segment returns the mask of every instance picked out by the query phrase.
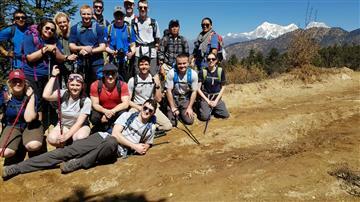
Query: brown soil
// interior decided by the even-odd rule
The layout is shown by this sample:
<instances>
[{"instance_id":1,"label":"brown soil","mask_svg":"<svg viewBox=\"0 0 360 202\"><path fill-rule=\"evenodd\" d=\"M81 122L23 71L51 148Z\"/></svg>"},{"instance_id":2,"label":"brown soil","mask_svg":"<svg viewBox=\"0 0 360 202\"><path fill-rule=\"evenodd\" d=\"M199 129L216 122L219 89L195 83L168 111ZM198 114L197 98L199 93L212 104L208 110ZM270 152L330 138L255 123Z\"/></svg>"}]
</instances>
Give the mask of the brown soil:
<instances>
[{"instance_id":1,"label":"brown soil","mask_svg":"<svg viewBox=\"0 0 360 202\"><path fill-rule=\"evenodd\" d=\"M206 135L202 134L205 124L200 121L189 127L201 144L197 145L181 130L175 129L166 136L156 139L157 145L151 149L146 156L134 156L111 165L100 166L87 170L82 170L66 175L61 175L59 169L48 170L18 176L5 182L0 182L0 201L173 201L236 201L247 200L296 201L300 200L339 201L358 201L360 193L360 115L359 111L360 91L360 73L344 69L336 74L326 74L320 81L310 84L305 84L289 75L257 83L241 85L229 85L224 99L231 111L231 118L227 120L211 120Z\"/></svg>"}]
</instances>

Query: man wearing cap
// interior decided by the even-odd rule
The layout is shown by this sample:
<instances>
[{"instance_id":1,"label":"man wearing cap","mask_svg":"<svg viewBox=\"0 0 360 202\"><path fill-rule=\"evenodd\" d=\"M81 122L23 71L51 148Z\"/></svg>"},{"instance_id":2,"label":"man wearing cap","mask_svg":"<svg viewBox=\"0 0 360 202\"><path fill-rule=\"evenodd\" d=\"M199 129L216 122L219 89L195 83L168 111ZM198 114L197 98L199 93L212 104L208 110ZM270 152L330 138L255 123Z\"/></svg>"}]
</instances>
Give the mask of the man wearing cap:
<instances>
[{"instance_id":1,"label":"man wearing cap","mask_svg":"<svg viewBox=\"0 0 360 202\"><path fill-rule=\"evenodd\" d=\"M44 139L43 131L41 123L38 119L38 100L31 87L26 83L24 71L17 69L9 73L8 85L10 96L9 100L2 104L0 113L4 115L4 120L5 126L0 139L0 157L5 157L5 165L11 164L17 161L21 161L24 159L25 155L20 148L24 147L29 153L29 157L39 154L43 145ZM21 143L25 146L20 146Z\"/></svg>"},{"instance_id":2,"label":"man wearing cap","mask_svg":"<svg viewBox=\"0 0 360 202\"><path fill-rule=\"evenodd\" d=\"M135 54L135 39L136 41L135 35L133 31L131 31L131 27L124 23L125 9L119 6L116 6L113 13L114 17L114 22L110 25L109 25L105 31L105 35L107 43L106 52L110 55L108 60L112 63L117 65L120 76L126 81L134 74L133 68L130 67L129 62Z\"/></svg>"},{"instance_id":3,"label":"man wearing cap","mask_svg":"<svg viewBox=\"0 0 360 202\"><path fill-rule=\"evenodd\" d=\"M176 62L176 59L177 55L184 53L188 55L189 55L189 46L187 41L185 37L184 37L179 34L180 26L179 21L175 19L169 22L169 27L168 25L169 33L169 34L163 36L163 37L160 43L160 49L158 53L159 63L161 67L160 73L161 72L164 77L167 73L172 67Z\"/></svg>"},{"instance_id":4,"label":"man wearing cap","mask_svg":"<svg viewBox=\"0 0 360 202\"><path fill-rule=\"evenodd\" d=\"M87 84L87 88L86 92L89 92L89 87L92 82L102 77L102 69L104 62L102 54L106 47L105 43L104 34L104 30L99 24L92 20L93 13L92 8L88 5L83 5L80 9L80 13L82 21L72 26L70 33L69 42L69 47L72 52L79 54L79 68L82 73L85 73L85 83Z\"/></svg>"},{"instance_id":5,"label":"man wearing cap","mask_svg":"<svg viewBox=\"0 0 360 202\"><path fill-rule=\"evenodd\" d=\"M126 10L126 15L124 19L126 23L130 26L131 26L131 24L132 20L136 17L134 13L134 0L124 0L124 7Z\"/></svg>"},{"instance_id":6,"label":"man wearing cap","mask_svg":"<svg viewBox=\"0 0 360 202\"><path fill-rule=\"evenodd\" d=\"M157 65L157 51L159 46L160 38L160 30L158 24L155 19L148 17L148 0L139 0L138 5L139 13L139 17L134 19L131 24L136 36L136 51L135 64L138 64L137 60L142 56L145 55L151 58L150 71L151 74L154 75L158 73L159 69ZM136 74L138 73L138 68L135 68Z\"/></svg>"},{"instance_id":7,"label":"man wearing cap","mask_svg":"<svg viewBox=\"0 0 360 202\"><path fill-rule=\"evenodd\" d=\"M101 26L105 28L106 27L111 24L106 20L103 15L104 7L104 2L101 0L94 0L93 3L93 8L94 12L93 19Z\"/></svg>"},{"instance_id":8,"label":"man wearing cap","mask_svg":"<svg viewBox=\"0 0 360 202\"><path fill-rule=\"evenodd\" d=\"M160 80L158 75L152 76L149 72L151 59L146 56L141 56L138 61L139 74L129 79L128 84L129 92L131 99L129 103L131 108L130 111L141 111L142 104L147 100L151 98L155 100L159 103L162 99L162 93L160 84ZM161 111L162 110L157 110L155 114L156 118L157 133L168 131L172 129L172 125L170 121Z\"/></svg>"},{"instance_id":9,"label":"man wearing cap","mask_svg":"<svg viewBox=\"0 0 360 202\"><path fill-rule=\"evenodd\" d=\"M104 131L110 131L113 124L122 112L128 108L129 104L129 97L128 86L125 82L121 81L118 77L118 71L117 67L113 64L109 63L104 66L103 72L104 76L103 78L92 83L90 91L90 96L92 103L93 110L90 116L90 120L93 125L92 132Z\"/></svg>"}]
</instances>

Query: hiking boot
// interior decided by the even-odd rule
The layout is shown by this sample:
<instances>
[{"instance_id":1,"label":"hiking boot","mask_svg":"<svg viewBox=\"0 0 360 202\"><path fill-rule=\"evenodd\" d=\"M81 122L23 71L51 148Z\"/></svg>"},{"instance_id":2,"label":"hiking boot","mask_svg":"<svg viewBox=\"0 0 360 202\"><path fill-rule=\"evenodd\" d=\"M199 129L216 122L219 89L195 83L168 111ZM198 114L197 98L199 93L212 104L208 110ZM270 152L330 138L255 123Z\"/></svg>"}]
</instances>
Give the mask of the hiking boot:
<instances>
[{"instance_id":1,"label":"hiking boot","mask_svg":"<svg viewBox=\"0 0 360 202\"><path fill-rule=\"evenodd\" d=\"M61 173L64 174L72 172L81 168L82 168L82 166L79 159L72 159L68 161L63 163L60 165Z\"/></svg>"},{"instance_id":2,"label":"hiking boot","mask_svg":"<svg viewBox=\"0 0 360 202\"><path fill-rule=\"evenodd\" d=\"M3 169L2 176L3 180L7 180L21 173L21 172L17 165L12 165L10 166L4 166Z\"/></svg>"}]
</instances>

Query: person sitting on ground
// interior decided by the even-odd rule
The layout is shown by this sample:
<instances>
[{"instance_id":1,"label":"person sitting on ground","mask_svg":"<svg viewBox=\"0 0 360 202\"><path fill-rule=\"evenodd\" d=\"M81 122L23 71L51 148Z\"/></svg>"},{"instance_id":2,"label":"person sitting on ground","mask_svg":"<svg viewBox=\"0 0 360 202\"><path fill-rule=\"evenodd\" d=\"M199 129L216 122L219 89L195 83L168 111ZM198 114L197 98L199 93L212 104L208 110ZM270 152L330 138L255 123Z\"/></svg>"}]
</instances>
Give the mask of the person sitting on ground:
<instances>
[{"instance_id":1,"label":"person sitting on ground","mask_svg":"<svg viewBox=\"0 0 360 202\"><path fill-rule=\"evenodd\" d=\"M184 54L179 54L176 58L176 66L168 72L165 85L166 91L166 95L169 103L168 110L168 117L175 127L177 118L180 118L185 124L189 125L193 124L194 119L193 106L196 98L198 85L198 76L196 72L189 67L189 59L188 55Z\"/></svg>"},{"instance_id":2,"label":"person sitting on ground","mask_svg":"<svg viewBox=\"0 0 360 202\"><path fill-rule=\"evenodd\" d=\"M154 137L154 128L153 126L154 116L157 106L157 102L154 100L147 100L142 106L141 111L133 113L129 112L123 113L116 121L111 135L106 132L98 132L84 139L77 141L70 145L63 148L58 148L49 152L27 160L15 165L7 166L3 167L2 179L7 180L17 175L44 169L52 168L61 162L60 168L63 174L75 171L81 168L89 168L101 163L112 163L116 161L117 157L125 158L127 155L134 154L145 155L152 145Z\"/></svg>"},{"instance_id":3,"label":"person sitting on ground","mask_svg":"<svg viewBox=\"0 0 360 202\"><path fill-rule=\"evenodd\" d=\"M103 71L104 77L101 79L96 81L91 84L90 96L92 103L92 107L93 109L90 116L90 120L93 126L92 133L100 131L104 132L110 129L115 121L119 116L122 113L129 107L129 98L128 85L124 82L119 79L118 74L117 67L110 63L105 65Z\"/></svg>"},{"instance_id":4,"label":"person sitting on ground","mask_svg":"<svg viewBox=\"0 0 360 202\"><path fill-rule=\"evenodd\" d=\"M120 74L124 81L128 81L128 79L134 75L134 71L129 62L135 53L135 39L136 41L135 35L133 31L131 31L131 27L124 23L125 9L119 6L116 6L113 13L114 17L114 22L105 29L105 34L107 43L106 52L110 54L109 62L117 65L119 74Z\"/></svg>"},{"instance_id":5,"label":"person sitting on ground","mask_svg":"<svg viewBox=\"0 0 360 202\"><path fill-rule=\"evenodd\" d=\"M198 119L202 121L206 121L213 115L218 118L228 118L229 114L224 102L221 99L223 94L225 90L225 86L224 86L226 82L225 77L225 73L223 68L217 66L217 58L214 53L210 53L207 57L208 68L204 67L199 72L199 87L197 91L201 98L200 103L199 114Z\"/></svg>"},{"instance_id":6,"label":"person sitting on ground","mask_svg":"<svg viewBox=\"0 0 360 202\"><path fill-rule=\"evenodd\" d=\"M131 108L130 111L141 111L143 103L147 100L151 98L155 99L158 103L161 102L162 97L162 93L160 84L160 80L158 74L151 76L150 71L150 65L151 59L147 56L141 56L138 61L139 74L134 77L130 78L128 83L129 93L131 99L129 103ZM170 121L161 111L162 110L157 110L155 114L156 118L157 128L162 133L168 131L172 129L172 125Z\"/></svg>"},{"instance_id":7,"label":"person sitting on ground","mask_svg":"<svg viewBox=\"0 0 360 202\"><path fill-rule=\"evenodd\" d=\"M61 102L61 107L60 112L58 109L59 119L61 116L61 122L52 129L47 138L48 143L56 147L60 147L67 143L88 137L90 133L90 128L87 119L90 114L91 110L91 100L85 96L84 89L84 81L83 77L79 74L70 74L68 79L67 88L66 90L60 90L60 89L53 91L55 83L59 75L60 71L56 66L54 66L51 77L46 86L43 93L43 98L50 102L58 101L59 105Z\"/></svg>"},{"instance_id":8,"label":"person sitting on ground","mask_svg":"<svg viewBox=\"0 0 360 202\"><path fill-rule=\"evenodd\" d=\"M24 74L22 70L16 69L9 73L8 86L9 100L5 100L1 108L1 114L4 114L3 119L3 123L5 123L5 127L1 134L0 141L0 157L5 157L4 165L7 165L24 160L25 155L23 154L17 155L21 146L22 148L21 142L29 153L29 158L40 153L44 140L44 135L41 123L38 117L38 100L32 89L27 82Z\"/></svg>"}]
</instances>

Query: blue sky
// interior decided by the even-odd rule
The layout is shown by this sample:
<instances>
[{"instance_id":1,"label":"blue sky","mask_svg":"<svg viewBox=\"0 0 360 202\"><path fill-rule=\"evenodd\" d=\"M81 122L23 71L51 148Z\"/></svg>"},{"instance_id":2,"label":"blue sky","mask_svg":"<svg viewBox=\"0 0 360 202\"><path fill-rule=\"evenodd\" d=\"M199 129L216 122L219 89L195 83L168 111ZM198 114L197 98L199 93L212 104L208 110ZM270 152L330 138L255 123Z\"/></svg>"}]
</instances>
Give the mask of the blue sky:
<instances>
[{"instance_id":1,"label":"blue sky","mask_svg":"<svg viewBox=\"0 0 360 202\"><path fill-rule=\"evenodd\" d=\"M286 25L293 23L300 27L304 27L306 13L308 2L313 9L313 17L317 9L317 21L324 22L329 26L334 27L341 27L347 31L351 31L360 27L360 0L265 0L247 0L243 1L239 0L149 0L149 15L157 20L161 30L167 29L168 23L171 19L180 19L181 33L189 39L194 39L201 30L200 24L202 17L210 17L213 21L213 27L215 31L223 35L230 32L235 33L246 32L251 31L265 21L282 25ZM104 14L106 18L111 20L114 6L119 5L123 6L123 0L105 0L105 9ZM74 2L80 5L85 4L92 5L92 0L75 0ZM76 22L80 20L78 12L75 17ZM138 8L135 8L136 13Z\"/></svg>"}]
</instances>

